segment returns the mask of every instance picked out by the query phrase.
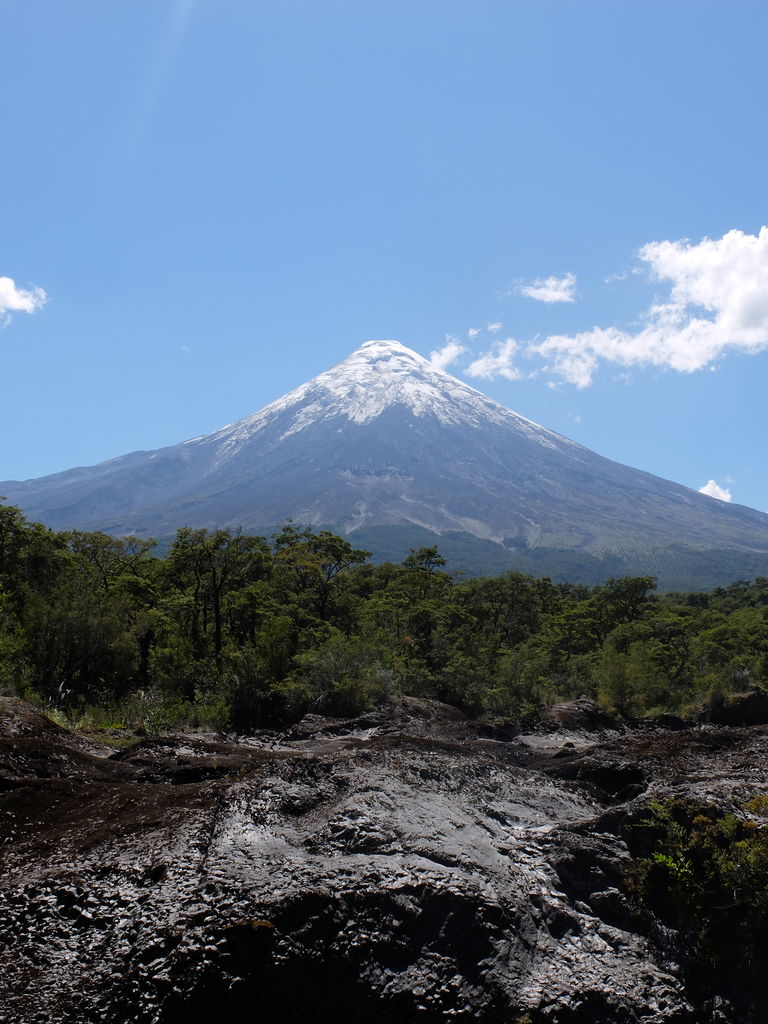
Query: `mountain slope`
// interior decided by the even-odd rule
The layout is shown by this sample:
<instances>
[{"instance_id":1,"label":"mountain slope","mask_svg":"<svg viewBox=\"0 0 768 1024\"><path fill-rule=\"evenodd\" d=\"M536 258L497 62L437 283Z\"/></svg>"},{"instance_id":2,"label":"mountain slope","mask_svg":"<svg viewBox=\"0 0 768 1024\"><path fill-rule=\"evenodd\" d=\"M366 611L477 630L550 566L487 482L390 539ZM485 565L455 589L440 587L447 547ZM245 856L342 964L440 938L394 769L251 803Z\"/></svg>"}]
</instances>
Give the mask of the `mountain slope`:
<instances>
[{"instance_id":1,"label":"mountain slope","mask_svg":"<svg viewBox=\"0 0 768 1024\"><path fill-rule=\"evenodd\" d=\"M0 492L29 516L57 528L77 527L127 533L163 535L182 525L268 529L288 518L349 533L378 526L415 525L436 533L461 532L499 543L605 552L636 552L681 543L694 548L768 552L768 516L750 509L720 502L690 489L615 463L510 411L398 343L369 341L341 363L251 416L208 435L153 452L137 452L88 468L80 468L31 481L0 483Z\"/></svg>"}]
</instances>

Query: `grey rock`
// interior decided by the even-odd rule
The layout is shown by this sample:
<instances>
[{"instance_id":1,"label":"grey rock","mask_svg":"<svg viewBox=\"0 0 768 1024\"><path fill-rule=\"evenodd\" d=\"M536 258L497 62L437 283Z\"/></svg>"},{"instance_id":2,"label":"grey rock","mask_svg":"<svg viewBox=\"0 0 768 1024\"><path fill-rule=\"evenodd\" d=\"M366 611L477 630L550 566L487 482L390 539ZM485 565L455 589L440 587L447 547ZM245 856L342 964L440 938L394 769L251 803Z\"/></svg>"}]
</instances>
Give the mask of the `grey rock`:
<instances>
[{"instance_id":1,"label":"grey rock","mask_svg":"<svg viewBox=\"0 0 768 1024\"><path fill-rule=\"evenodd\" d=\"M766 782L766 734L741 730L741 752L716 728L601 736L598 743L558 759L517 739L492 740L453 708L410 698L355 721L308 719L301 728L256 739L182 737L145 740L115 756L88 754L86 775L72 778L66 758L60 775L22 774L25 757L39 764L53 740L44 722L38 732L7 729L0 741L3 771L24 783L0 794L0 825L13 813L19 828L4 847L0 889L0 1000L9 1021L191 1022L306 1021L334 1024L467 1021L573 1024L737 1024L728 1003L692 1004L673 938L644 930L622 893L622 872L629 858L623 832L651 795L692 791L727 806ZM612 783L618 766L643 778L644 792L624 800ZM178 783L178 759L204 767L214 762L226 770ZM79 738L63 730L55 736L62 752L79 749ZM5 702L5 716L35 717L22 704Z\"/></svg>"}]
</instances>

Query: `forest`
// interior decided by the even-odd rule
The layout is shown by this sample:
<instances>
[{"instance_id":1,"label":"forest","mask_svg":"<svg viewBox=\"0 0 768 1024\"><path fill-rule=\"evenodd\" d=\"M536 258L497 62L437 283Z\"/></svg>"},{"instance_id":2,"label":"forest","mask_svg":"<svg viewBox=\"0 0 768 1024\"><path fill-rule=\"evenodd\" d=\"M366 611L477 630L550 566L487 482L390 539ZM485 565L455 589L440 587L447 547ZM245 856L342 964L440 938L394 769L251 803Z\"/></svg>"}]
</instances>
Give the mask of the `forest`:
<instances>
[{"instance_id":1,"label":"forest","mask_svg":"<svg viewBox=\"0 0 768 1024\"><path fill-rule=\"evenodd\" d=\"M435 547L414 549L402 563L371 564L368 554L343 537L288 522L270 539L226 530L180 529L164 557L156 556L154 542L79 531L57 532L26 520L19 507L0 505L0 693L34 701L79 727L139 729L151 733L181 727L244 730L293 721L310 711L331 715L360 714L393 693L429 697L455 705L471 715L502 717L533 725L547 705L584 695L596 698L607 711L629 718L668 712L684 716L733 694L763 688L768 682L768 578L739 582L704 593L657 593L653 576L615 578L597 587L559 583L514 572L486 578L463 578L451 573Z\"/></svg>"}]
</instances>

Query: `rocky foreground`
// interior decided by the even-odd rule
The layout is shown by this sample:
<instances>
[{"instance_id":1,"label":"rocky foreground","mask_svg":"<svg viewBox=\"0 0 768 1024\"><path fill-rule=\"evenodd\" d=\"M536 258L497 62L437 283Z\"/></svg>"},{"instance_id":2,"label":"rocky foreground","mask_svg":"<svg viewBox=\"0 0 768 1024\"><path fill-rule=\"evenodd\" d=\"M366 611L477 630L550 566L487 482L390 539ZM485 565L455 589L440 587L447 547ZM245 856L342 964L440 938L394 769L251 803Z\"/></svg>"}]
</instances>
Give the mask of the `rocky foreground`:
<instances>
[{"instance_id":1,"label":"rocky foreground","mask_svg":"<svg viewBox=\"0 0 768 1024\"><path fill-rule=\"evenodd\" d=\"M7 697L0 706L0 1020L22 1024L61 1022L318 1022L379 1024L470 1020L516 1024L733 1023L765 1019L692 969L681 937L633 907L623 891L633 829L650 800L676 795L731 810L768 788L768 728L668 724L621 731L586 701L555 710L550 728L525 736L499 724L472 723L454 708L407 698L353 721L310 716L289 730L242 738L186 735L142 740L118 752L60 727L29 706Z\"/></svg>"}]
</instances>

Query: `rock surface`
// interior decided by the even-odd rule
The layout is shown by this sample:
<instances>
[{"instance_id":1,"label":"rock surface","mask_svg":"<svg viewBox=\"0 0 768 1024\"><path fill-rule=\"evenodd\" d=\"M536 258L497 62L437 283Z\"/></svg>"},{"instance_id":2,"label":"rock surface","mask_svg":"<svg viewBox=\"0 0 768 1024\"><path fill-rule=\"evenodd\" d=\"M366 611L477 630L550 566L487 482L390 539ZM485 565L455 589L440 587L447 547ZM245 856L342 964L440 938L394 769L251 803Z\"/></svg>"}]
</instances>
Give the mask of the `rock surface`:
<instances>
[{"instance_id":1,"label":"rock surface","mask_svg":"<svg viewBox=\"0 0 768 1024\"><path fill-rule=\"evenodd\" d=\"M0 1019L15 1022L210 1022L401 1022L474 1021L543 1024L698 1024L746 1021L725 1003L691 996L674 939L639 922L621 891L627 823L640 817L647 800L670 794L735 806L766 788L768 729L706 726L673 730L601 731L490 738L488 728L439 703L407 698L353 721L309 716L291 730L243 738L189 735L147 739L117 753L59 727L19 700L1 699L0 704ZM583 706L559 714L570 730L592 714Z\"/></svg>"}]
</instances>

